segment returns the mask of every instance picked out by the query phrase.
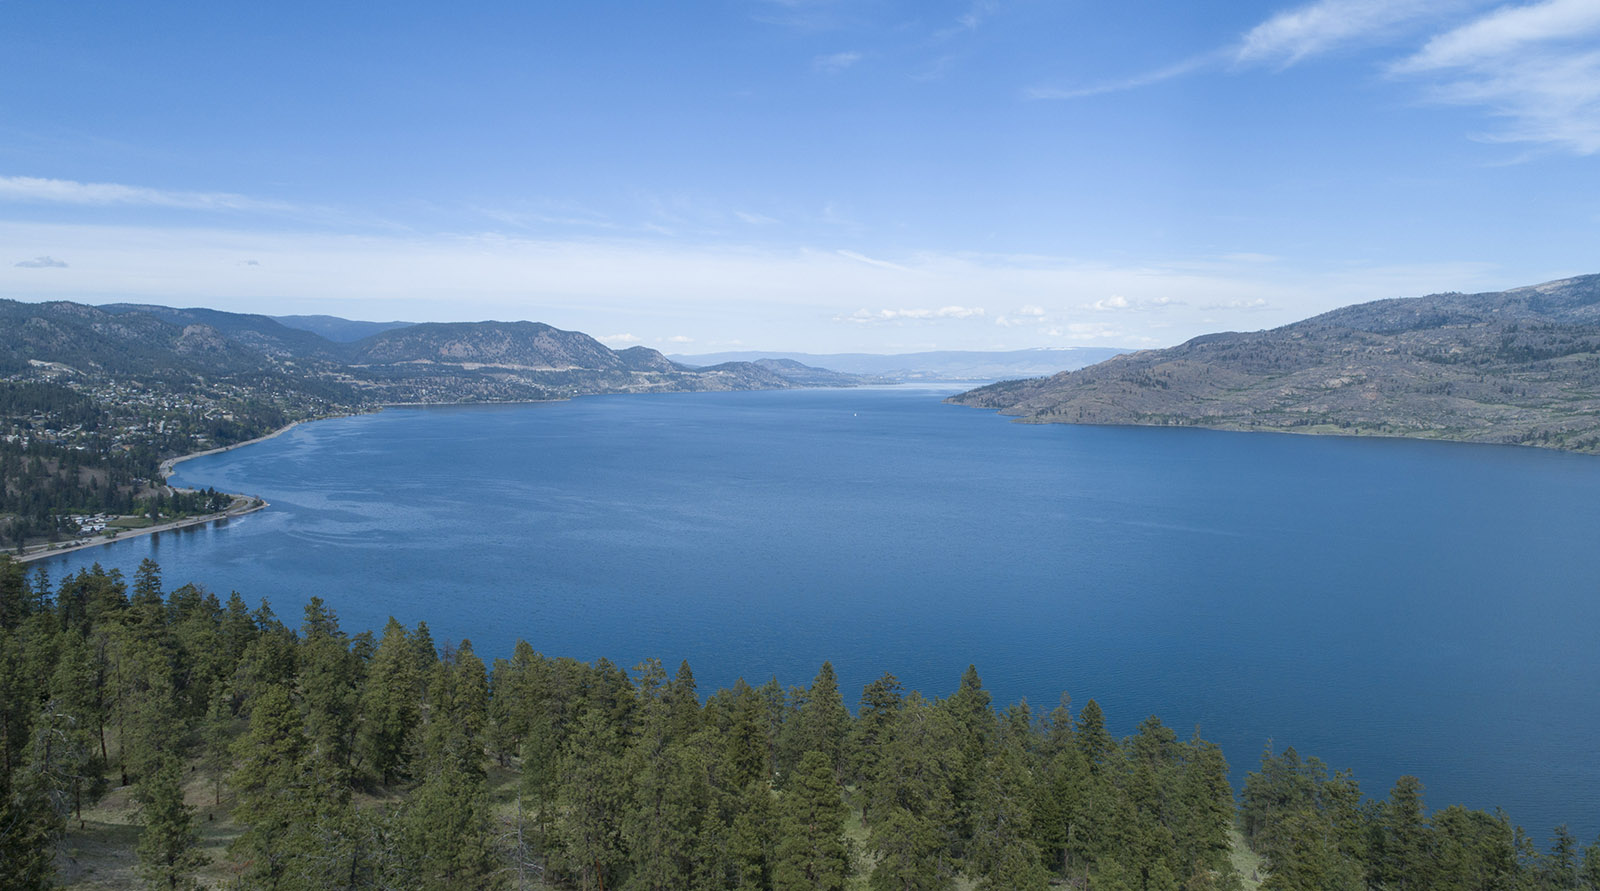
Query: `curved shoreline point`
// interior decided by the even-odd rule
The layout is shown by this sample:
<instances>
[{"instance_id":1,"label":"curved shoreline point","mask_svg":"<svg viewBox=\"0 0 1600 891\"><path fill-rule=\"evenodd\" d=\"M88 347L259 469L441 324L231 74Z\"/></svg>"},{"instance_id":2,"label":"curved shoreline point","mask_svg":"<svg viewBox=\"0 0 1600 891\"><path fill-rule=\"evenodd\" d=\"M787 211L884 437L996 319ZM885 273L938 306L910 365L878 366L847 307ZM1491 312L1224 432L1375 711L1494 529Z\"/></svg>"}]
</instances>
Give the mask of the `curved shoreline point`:
<instances>
[{"instance_id":1,"label":"curved shoreline point","mask_svg":"<svg viewBox=\"0 0 1600 891\"><path fill-rule=\"evenodd\" d=\"M235 501L224 511L196 517L188 517L144 528L120 531L110 537L101 537L64 544L46 544L20 554L12 554L12 559L22 564L88 548L112 544L141 536L182 529L248 514L267 508L270 504L261 497L227 492ZM166 485L177 464L194 458L221 453L274 438L309 420L321 420L321 417L296 421L265 435L241 442L162 460L157 469L162 484Z\"/></svg>"},{"instance_id":2,"label":"curved shoreline point","mask_svg":"<svg viewBox=\"0 0 1600 891\"><path fill-rule=\"evenodd\" d=\"M235 499L243 499L224 511L196 517L189 517L145 528L125 530L111 536L78 541L68 544L48 544L20 555L12 554L12 559L20 563L26 563L88 548L112 544L137 537L186 528L241 516L258 511L270 506L269 502L255 496L234 495Z\"/></svg>"}]
</instances>

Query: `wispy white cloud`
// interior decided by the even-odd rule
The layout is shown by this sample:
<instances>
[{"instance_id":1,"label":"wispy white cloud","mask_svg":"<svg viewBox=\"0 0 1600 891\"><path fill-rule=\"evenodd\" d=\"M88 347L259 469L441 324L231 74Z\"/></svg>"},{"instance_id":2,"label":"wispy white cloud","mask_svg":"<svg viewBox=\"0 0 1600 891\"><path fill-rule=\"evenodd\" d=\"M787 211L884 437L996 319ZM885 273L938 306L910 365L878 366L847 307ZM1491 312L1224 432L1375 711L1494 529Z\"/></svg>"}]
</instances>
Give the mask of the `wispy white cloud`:
<instances>
[{"instance_id":1,"label":"wispy white cloud","mask_svg":"<svg viewBox=\"0 0 1600 891\"><path fill-rule=\"evenodd\" d=\"M1222 310L1255 311L1270 309L1273 305L1264 298L1256 298L1252 299L1237 299L1203 304L1200 308L1207 311Z\"/></svg>"},{"instance_id":2,"label":"wispy white cloud","mask_svg":"<svg viewBox=\"0 0 1600 891\"><path fill-rule=\"evenodd\" d=\"M1467 24L1434 37L1421 50L1391 67L1392 74L1422 79L1429 98L1440 103L1483 107L1507 122L1503 129L1483 135L1487 140L1551 145L1584 156L1600 151L1600 50L1594 49L1592 37L1600 32L1600 4L1590 0L1548 0L1540 3L1500 8Z\"/></svg>"},{"instance_id":3,"label":"wispy white cloud","mask_svg":"<svg viewBox=\"0 0 1600 891\"><path fill-rule=\"evenodd\" d=\"M1459 0L1320 0L1275 15L1245 33L1234 51L1236 61L1247 64L1273 64L1289 66L1305 58L1356 43L1392 37L1397 26L1410 24L1461 7Z\"/></svg>"},{"instance_id":4,"label":"wispy white cloud","mask_svg":"<svg viewBox=\"0 0 1600 891\"><path fill-rule=\"evenodd\" d=\"M64 261L48 255L42 255L16 262L14 266L20 268L68 268L68 264Z\"/></svg>"},{"instance_id":5,"label":"wispy white cloud","mask_svg":"<svg viewBox=\"0 0 1600 891\"><path fill-rule=\"evenodd\" d=\"M902 265L891 262L870 257L854 251L841 249L836 251L837 255L871 266L902 272L913 272L914 270Z\"/></svg>"},{"instance_id":6,"label":"wispy white cloud","mask_svg":"<svg viewBox=\"0 0 1600 891\"><path fill-rule=\"evenodd\" d=\"M1143 88L1187 75L1226 59L1226 54L1220 51L1212 51L1168 66L1125 78L1109 80L1087 85L1066 87L1048 86L1035 86L1024 90L1024 97L1032 99L1077 99Z\"/></svg>"},{"instance_id":7,"label":"wispy white cloud","mask_svg":"<svg viewBox=\"0 0 1600 891\"><path fill-rule=\"evenodd\" d=\"M1132 300L1120 294L1097 300L1089 304L1083 308L1098 312L1133 311L1143 312L1186 306L1188 302L1163 295L1149 298Z\"/></svg>"},{"instance_id":8,"label":"wispy white cloud","mask_svg":"<svg viewBox=\"0 0 1600 891\"><path fill-rule=\"evenodd\" d=\"M1232 44L1204 52L1178 62L1129 76L1076 86L1035 86L1023 91L1026 97L1036 99L1077 99L1149 87L1204 70L1226 65L1249 66L1265 64L1286 68L1306 58L1355 43L1393 38L1397 26L1418 24L1473 0L1321 0L1279 13L1253 27Z\"/></svg>"},{"instance_id":9,"label":"wispy white cloud","mask_svg":"<svg viewBox=\"0 0 1600 891\"><path fill-rule=\"evenodd\" d=\"M861 309L852 314L835 316L834 321L862 324L901 321L906 320L921 321L947 319L964 319L983 316L985 312L981 307L945 306L936 308L894 309L871 310Z\"/></svg>"},{"instance_id":10,"label":"wispy white cloud","mask_svg":"<svg viewBox=\"0 0 1600 891\"><path fill-rule=\"evenodd\" d=\"M1244 33L1235 43L1179 62L1128 77L1075 86L1036 86L1023 91L1028 98L1072 100L1147 87L1226 64L1237 71L1269 66L1282 70L1315 56L1345 48L1417 40L1421 34L1434 34L1418 50L1386 67L1390 76L1413 79L1432 102L1478 107L1507 123L1500 129L1481 136L1488 141L1521 142L1550 146L1583 155L1600 152L1600 50L1595 50L1593 37L1600 32L1600 3L1595 0L1552 0L1503 6L1480 15L1485 0L1317 0L1273 15Z\"/></svg>"},{"instance_id":11,"label":"wispy white cloud","mask_svg":"<svg viewBox=\"0 0 1600 891\"><path fill-rule=\"evenodd\" d=\"M641 342L642 338L630 333L622 333L618 334L597 336L595 339L607 345L624 345L637 344Z\"/></svg>"},{"instance_id":12,"label":"wispy white cloud","mask_svg":"<svg viewBox=\"0 0 1600 891\"><path fill-rule=\"evenodd\" d=\"M230 193L172 191L110 183L88 183L66 180L19 176L0 176L0 201L91 206L128 205L203 210L284 212L299 210L296 206L288 203L262 200Z\"/></svg>"},{"instance_id":13,"label":"wispy white cloud","mask_svg":"<svg viewBox=\"0 0 1600 891\"><path fill-rule=\"evenodd\" d=\"M812 70L825 74L831 75L841 73L854 65L863 58L863 53L856 51L846 51L818 56L812 60Z\"/></svg>"},{"instance_id":14,"label":"wispy white cloud","mask_svg":"<svg viewBox=\"0 0 1600 891\"><path fill-rule=\"evenodd\" d=\"M747 224L758 226L768 226L781 222L775 218L757 213L735 210L733 212L735 217Z\"/></svg>"},{"instance_id":15,"label":"wispy white cloud","mask_svg":"<svg viewBox=\"0 0 1600 891\"><path fill-rule=\"evenodd\" d=\"M1042 330L1049 325L1049 319L1050 315L1042 306L1031 304L1020 307L1014 313L998 315L993 321L996 326L1006 328L1034 327Z\"/></svg>"},{"instance_id":16,"label":"wispy white cloud","mask_svg":"<svg viewBox=\"0 0 1600 891\"><path fill-rule=\"evenodd\" d=\"M1398 74L1469 66L1523 52L1534 45L1580 40L1600 30L1600 4L1592 0L1548 0L1528 5L1502 7L1467 24L1434 37L1418 52L1393 67Z\"/></svg>"},{"instance_id":17,"label":"wispy white cloud","mask_svg":"<svg viewBox=\"0 0 1600 891\"><path fill-rule=\"evenodd\" d=\"M989 18L999 10L1000 4L995 0L973 0L964 12L957 16L954 24L935 32L934 40L946 40L959 34L976 30Z\"/></svg>"},{"instance_id":18,"label":"wispy white cloud","mask_svg":"<svg viewBox=\"0 0 1600 891\"><path fill-rule=\"evenodd\" d=\"M676 344L686 344L694 342L694 338L682 335L676 335L666 339L670 342Z\"/></svg>"},{"instance_id":19,"label":"wispy white cloud","mask_svg":"<svg viewBox=\"0 0 1600 891\"><path fill-rule=\"evenodd\" d=\"M973 30L979 27L985 19L994 14L999 8L998 0L974 0L965 13L958 17L957 23L962 29Z\"/></svg>"}]
</instances>

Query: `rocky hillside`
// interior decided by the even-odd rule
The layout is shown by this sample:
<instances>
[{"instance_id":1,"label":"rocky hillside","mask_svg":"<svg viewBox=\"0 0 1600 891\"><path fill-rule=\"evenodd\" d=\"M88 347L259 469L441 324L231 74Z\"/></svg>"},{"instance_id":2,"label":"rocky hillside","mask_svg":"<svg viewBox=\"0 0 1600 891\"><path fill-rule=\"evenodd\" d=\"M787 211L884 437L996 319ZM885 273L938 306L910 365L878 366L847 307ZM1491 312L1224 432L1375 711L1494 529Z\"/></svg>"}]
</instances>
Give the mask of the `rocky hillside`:
<instances>
[{"instance_id":1,"label":"rocky hillside","mask_svg":"<svg viewBox=\"0 0 1600 891\"><path fill-rule=\"evenodd\" d=\"M616 353L585 334L557 329L546 324L522 321L518 322L425 323L379 333L352 343L347 357L354 364L382 364L402 362L441 362L489 364L533 370L554 371L577 369L602 370L620 370L626 366Z\"/></svg>"},{"instance_id":2,"label":"rocky hillside","mask_svg":"<svg viewBox=\"0 0 1600 891\"><path fill-rule=\"evenodd\" d=\"M849 385L857 380L816 369L797 375L746 362L730 362L703 369L680 365L643 346L615 352L586 334L532 322L425 323L382 329L352 342L338 342L266 316L124 303L97 307L67 302L36 304L0 300L0 375L27 375L42 362L61 366L69 374L165 381L168 387L223 383L278 394L303 394L325 410L380 404L542 400L598 393L772 389L814 385L825 378L829 386ZM323 318L320 323L344 322L343 331L365 324Z\"/></svg>"},{"instance_id":3,"label":"rocky hillside","mask_svg":"<svg viewBox=\"0 0 1600 891\"><path fill-rule=\"evenodd\" d=\"M310 332L288 327L273 318L262 315L232 313L202 308L175 308L155 305L133 304L108 304L96 308L132 320L142 316L150 316L186 328L197 325L214 330L229 343L279 359L310 358L333 360L340 358L340 351L326 339Z\"/></svg>"},{"instance_id":4,"label":"rocky hillside","mask_svg":"<svg viewBox=\"0 0 1600 891\"><path fill-rule=\"evenodd\" d=\"M1350 306L1270 331L1205 335L1173 348L1129 353L1083 369L1032 380L1002 382L951 397L951 403L998 409L1028 422L1199 426L1223 429L1386 435L1542 446L1600 453L1600 274L1493 293L1433 295Z\"/></svg>"},{"instance_id":5,"label":"rocky hillside","mask_svg":"<svg viewBox=\"0 0 1600 891\"><path fill-rule=\"evenodd\" d=\"M107 309L61 301L37 304L0 300L0 374L23 372L33 363L55 363L87 375L127 376L176 382L223 376L284 377L281 383L293 387L279 360L284 350L265 350L249 336L235 337L193 316L167 320L150 313L117 308Z\"/></svg>"}]
</instances>

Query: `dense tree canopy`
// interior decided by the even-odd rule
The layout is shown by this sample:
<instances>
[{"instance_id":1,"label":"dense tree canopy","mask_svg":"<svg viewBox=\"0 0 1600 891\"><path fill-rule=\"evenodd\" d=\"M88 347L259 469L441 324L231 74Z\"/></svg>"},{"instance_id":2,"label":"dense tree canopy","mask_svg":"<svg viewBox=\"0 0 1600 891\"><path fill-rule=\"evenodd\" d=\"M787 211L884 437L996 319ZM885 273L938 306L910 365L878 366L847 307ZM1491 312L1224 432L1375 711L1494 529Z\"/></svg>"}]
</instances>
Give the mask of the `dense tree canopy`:
<instances>
[{"instance_id":1,"label":"dense tree canopy","mask_svg":"<svg viewBox=\"0 0 1600 891\"><path fill-rule=\"evenodd\" d=\"M1544 853L1504 816L1452 806L1429 814L1418 779L1402 776L1384 801L1364 798L1355 780L1293 750L1267 750L1236 803L1221 750L1197 736L1185 741L1153 716L1122 741L1112 737L1097 702L1036 715L1023 703L997 713L976 669L968 669L949 698L927 699L887 675L866 686L853 717L827 663L808 687L738 684L702 697L687 663L670 673L654 659L632 669L540 655L524 642L487 666L468 642L438 647L424 624L350 636L324 602L312 597L296 629L234 594L226 601L188 585L167 592L157 566L143 565L131 585L116 572L84 570L53 585L0 556L0 888L47 888L73 814L115 786L129 786L140 824L136 871L150 887L413 889L562 887L584 889L1042 889L1048 886L1155 891L1241 888L1247 879L1273 889L1508 889L1600 889L1600 844L1583 845L1562 827ZM199 848L194 809L203 797L239 829L218 866ZM1257 876L1238 876L1231 857L1246 844L1264 860Z\"/></svg>"}]
</instances>

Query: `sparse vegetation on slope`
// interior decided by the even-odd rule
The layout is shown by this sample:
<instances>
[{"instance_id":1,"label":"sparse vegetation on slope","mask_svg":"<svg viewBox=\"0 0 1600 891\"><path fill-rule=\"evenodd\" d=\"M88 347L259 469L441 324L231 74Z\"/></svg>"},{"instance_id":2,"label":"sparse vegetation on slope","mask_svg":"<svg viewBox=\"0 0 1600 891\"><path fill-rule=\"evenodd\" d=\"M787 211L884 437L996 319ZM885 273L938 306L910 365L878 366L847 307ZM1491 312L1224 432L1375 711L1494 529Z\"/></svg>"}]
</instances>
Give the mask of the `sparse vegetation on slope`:
<instances>
[{"instance_id":1,"label":"sparse vegetation on slope","mask_svg":"<svg viewBox=\"0 0 1600 891\"><path fill-rule=\"evenodd\" d=\"M951 397L953 403L998 409L1028 422L1199 426L1223 429L1385 435L1541 446L1600 453L1600 274L1496 293L1388 300L1348 307L1269 331L1205 335L1173 348L1127 354L1081 370L1033 380L1003 382Z\"/></svg>"}]
</instances>

